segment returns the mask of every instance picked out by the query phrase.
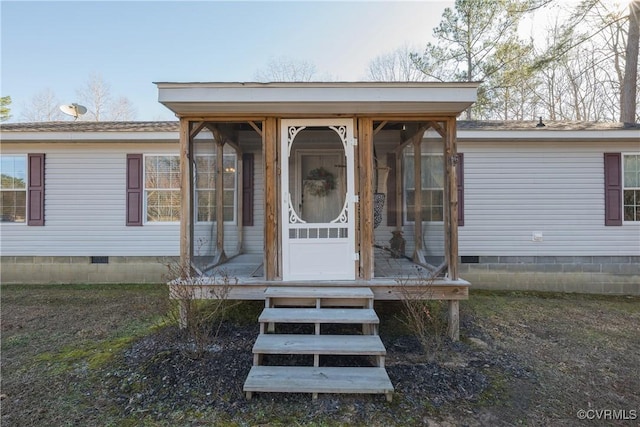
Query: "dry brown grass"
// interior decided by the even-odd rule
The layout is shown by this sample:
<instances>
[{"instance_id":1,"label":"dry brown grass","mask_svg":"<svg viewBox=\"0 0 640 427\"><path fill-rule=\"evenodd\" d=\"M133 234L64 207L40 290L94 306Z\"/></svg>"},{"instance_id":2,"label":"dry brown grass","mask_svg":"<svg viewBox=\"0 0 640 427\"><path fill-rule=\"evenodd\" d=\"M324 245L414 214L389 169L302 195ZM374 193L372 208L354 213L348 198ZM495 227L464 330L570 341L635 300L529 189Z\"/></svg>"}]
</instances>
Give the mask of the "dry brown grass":
<instances>
[{"instance_id":1,"label":"dry brown grass","mask_svg":"<svg viewBox=\"0 0 640 427\"><path fill-rule=\"evenodd\" d=\"M167 310L168 291L165 285L61 286L2 286L2 399L2 426L97 425L373 425L484 425L585 425L576 415L579 409L633 411L640 416L640 298L472 291L469 301L461 303L461 344L445 343L436 362L422 363L413 354L420 346L411 347L405 326L397 318L401 304L380 303L376 306L381 318L381 334L389 352L387 360L397 393L390 405L378 396L323 396L313 403L308 396L262 396L247 402L241 392L243 370L215 379L233 392L219 395L224 401L194 407L200 396L187 394L193 391L178 381L169 389L182 400L149 400L141 407L130 404L139 395L153 396L154 390L140 388L152 383L162 387L164 378L137 378L138 368L162 367L165 376L171 369L170 362L177 360L165 352L151 352L142 359L132 356L131 348L153 337L170 336L156 331ZM260 310L259 302L235 308L232 315L244 317L242 328L224 330L229 343L235 343L235 357L250 362L250 322ZM195 381L204 381L197 369L215 369L206 358L200 361L184 361L180 368ZM481 394L466 399L463 388L471 380L483 379ZM638 420L599 420L587 425L638 425ZM115 379L117 373L127 373L127 389L115 387L123 382ZM488 348L479 348L469 342L471 337L483 340ZM439 390L448 390L457 400L440 399ZM401 377L402 372L420 372L421 378Z\"/></svg>"}]
</instances>

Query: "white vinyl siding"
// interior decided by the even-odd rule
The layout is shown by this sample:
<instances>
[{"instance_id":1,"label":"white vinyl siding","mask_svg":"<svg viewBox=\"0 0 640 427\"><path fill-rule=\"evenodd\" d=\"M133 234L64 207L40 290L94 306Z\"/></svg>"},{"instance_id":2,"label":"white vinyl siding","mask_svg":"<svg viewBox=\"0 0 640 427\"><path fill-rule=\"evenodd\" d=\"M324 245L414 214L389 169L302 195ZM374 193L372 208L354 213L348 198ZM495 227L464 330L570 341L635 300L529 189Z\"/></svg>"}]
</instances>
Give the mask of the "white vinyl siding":
<instances>
[{"instance_id":1,"label":"white vinyl siding","mask_svg":"<svg viewBox=\"0 0 640 427\"><path fill-rule=\"evenodd\" d=\"M178 146L178 141L174 143L123 143L67 144L58 142L38 144L3 144L3 155L16 154L36 151L46 153L47 159L45 189L45 202L46 222L44 227L27 227L4 223L0 225L2 256L177 256L180 252L180 223L148 224L142 227L126 227L126 153L151 153L155 155L174 155ZM254 227L244 227L244 251L248 253L262 253L264 246L263 242L264 202L262 156L255 152ZM228 241L228 254L236 253L237 227L234 223L225 226L225 237Z\"/></svg>"},{"instance_id":2,"label":"white vinyl siding","mask_svg":"<svg viewBox=\"0 0 640 427\"><path fill-rule=\"evenodd\" d=\"M265 224L264 209L265 200L264 197L264 178L263 157L261 151L254 151L254 178L253 211L253 226L243 226L245 252L250 253L264 253L264 222Z\"/></svg>"},{"instance_id":3,"label":"white vinyl siding","mask_svg":"<svg viewBox=\"0 0 640 427\"><path fill-rule=\"evenodd\" d=\"M633 143L595 142L554 142L542 141L524 142L516 141L496 142L464 141L459 143L458 151L464 153L465 159L465 225L459 229L459 255L497 256L504 255L557 256L640 255L640 223L633 223L618 227L604 227L604 178L603 151L629 151ZM533 233L542 233L542 242L533 242Z\"/></svg>"},{"instance_id":4,"label":"white vinyl siding","mask_svg":"<svg viewBox=\"0 0 640 427\"><path fill-rule=\"evenodd\" d=\"M102 144L98 143L84 144L47 143L16 147L22 152L46 152L47 160L45 183L45 201L46 223L44 227L14 227L2 225L2 256L175 256L179 254L179 223L158 226L126 227L126 154L136 152L150 152L162 154L175 154L176 144L154 144L116 143ZM6 143L3 147L3 154L15 148Z\"/></svg>"},{"instance_id":5,"label":"white vinyl siding","mask_svg":"<svg viewBox=\"0 0 640 427\"><path fill-rule=\"evenodd\" d=\"M126 227L126 153L149 153L155 155L175 155L177 143L81 143L3 144L3 156L37 151L46 153L47 159L45 190L46 223L44 227L26 227L3 223L0 227L2 256L179 256L180 232L180 223L148 224L142 227ZM243 245L245 253L262 253L264 248L263 231L264 203L262 155L255 152L254 227L243 227ZM228 253L233 254L237 249L237 228L234 222L225 226L225 241L228 245ZM198 228L196 224L195 233L197 238Z\"/></svg>"}]
</instances>

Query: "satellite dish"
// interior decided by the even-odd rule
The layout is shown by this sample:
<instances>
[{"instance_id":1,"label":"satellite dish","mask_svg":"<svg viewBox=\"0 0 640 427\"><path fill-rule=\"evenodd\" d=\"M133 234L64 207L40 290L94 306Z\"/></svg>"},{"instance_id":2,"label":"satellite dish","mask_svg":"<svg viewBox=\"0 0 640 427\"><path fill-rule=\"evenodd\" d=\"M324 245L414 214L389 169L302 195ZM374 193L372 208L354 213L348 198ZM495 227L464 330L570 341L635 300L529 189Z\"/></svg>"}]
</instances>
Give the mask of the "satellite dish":
<instances>
[{"instance_id":1,"label":"satellite dish","mask_svg":"<svg viewBox=\"0 0 640 427\"><path fill-rule=\"evenodd\" d=\"M60 108L61 111L66 114L72 116L76 119L81 115L86 114L87 110L87 108L81 105L74 103L73 104L67 105L61 105Z\"/></svg>"}]
</instances>

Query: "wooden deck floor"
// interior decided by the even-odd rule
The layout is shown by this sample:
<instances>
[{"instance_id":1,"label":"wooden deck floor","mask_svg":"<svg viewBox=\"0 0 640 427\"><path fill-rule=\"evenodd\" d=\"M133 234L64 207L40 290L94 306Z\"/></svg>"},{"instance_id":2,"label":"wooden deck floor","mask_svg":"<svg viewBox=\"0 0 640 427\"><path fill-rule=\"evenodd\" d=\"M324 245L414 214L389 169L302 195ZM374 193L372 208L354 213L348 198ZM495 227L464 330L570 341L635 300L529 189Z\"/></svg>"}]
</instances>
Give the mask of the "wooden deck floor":
<instances>
[{"instance_id":1,"label":"wooden deck floor","mask_svg":"<svg viewBox=\"0 0 640 427\"><path fill-rule=\"evenodd\" d=\"M374 292L376 300L397 300L402 299L407 289L415 289L416 294L425 293L425 284L428 284L429 299L456 300L468 299L469 282L461 279L455 281L444 278L439 278L429 282L424 279L429 276L428 270L413 263L405 258L392 258L384 251L376 250L375 267L375 276L373 280L337 281L287 282L277 281L268 281L263 277L262 254L242 254L229 259L226 263L205 271L207 277L197 283L195 298L212 298L211 291L205 288L209 285L216 285L222 283L226 277L233 285L228 298L235 299L259 300L264 299L264 291L269 286L312 286L316 287L333 286L369 287Z\"/></svg>"},{"instance_id":2,"label":"wooden deck floor","mask_svg":"<svg viewBox=\"0 0 640 427\"><path fill-rule=\"evenodd\" d=\"M261 279L264 275L262 254L242 254L232 258L225 263L213 268L206 270L205 274L214 277L221 277L238 278L241 282L250 279ZM385 251L376 249L375 254L375 269L374 274L375 278L390 278L395 280L399 279L414 278L425 278L430 276L429 270L419 265L415 264L407 258L393 258ZM442 261L436 258L431 262L438 264Z\"/></svg>"}]
</instances>

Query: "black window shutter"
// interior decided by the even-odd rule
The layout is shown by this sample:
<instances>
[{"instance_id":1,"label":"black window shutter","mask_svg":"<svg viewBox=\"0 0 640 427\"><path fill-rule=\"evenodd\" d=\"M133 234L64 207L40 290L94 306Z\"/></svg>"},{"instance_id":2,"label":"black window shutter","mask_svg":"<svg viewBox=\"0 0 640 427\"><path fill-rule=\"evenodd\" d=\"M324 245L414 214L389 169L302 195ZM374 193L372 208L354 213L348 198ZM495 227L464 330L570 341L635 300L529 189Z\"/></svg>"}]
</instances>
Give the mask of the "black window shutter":
<instances>
[{"instance_id":1,"label":"black window shutter","mask_svg":"<svg viewBox=\"0 0 640 427\"><path fill-rule=\"evenodd\" d=\"M32 226L44 226L45 217L44 219L45 173L45 153L38 154L28 154L28 192L27 196L28 202L27 225Z\"/></svg>"},{"instance_id":2,"label":"black window shutter","mask_svg":"<svg viewBox=\"0 0 640 427\"><path fill-rule=\"evenodd\" d=\"M254 153L243 153L243 163L242 168L243 175L242 179L243 183L242 194L243 200L242 204L243 208L242 215L242 222L243 226L253 226L254 198Z\"/></svg>"},{"instance_id":3,"label":"black window shutter","mask_svg":"<svg viewBox=\"0 0 640 427\"><path fill-rule=\"evenodd\" d=\"M605 226L622 226L622 186L621 163L621 153L604 153L604 166L605 220Z\"/></svg>"},{"instance_id":4,"label":"black window shutter","mask_svg":"<svg viewBox=\"0 0 640 427\"><path fill-rule=\"evenodd\" d=\"M126 226L143 226L143 221L142 210L143 202L143 154L127 154L126 199Z\"/></svg>"},{"instance_id":5,"label":"black window shutter","mask_svg":"<svg viewBox=\"0 0 640 427\"><path fill-rule=\"evenodd\" d=\"M464 153L458 153L458 160L456 168L457 191L458 205L458 226L464 226Z\"/></svg>"}]
</instances>

